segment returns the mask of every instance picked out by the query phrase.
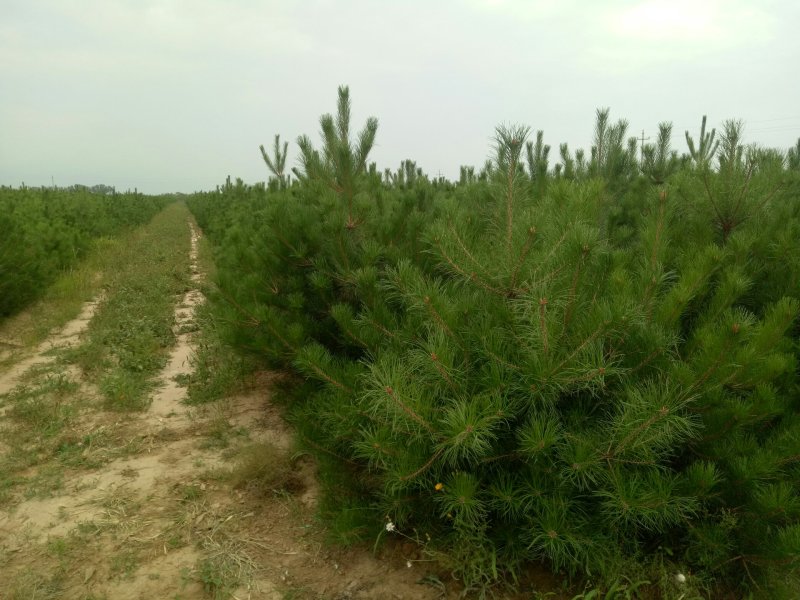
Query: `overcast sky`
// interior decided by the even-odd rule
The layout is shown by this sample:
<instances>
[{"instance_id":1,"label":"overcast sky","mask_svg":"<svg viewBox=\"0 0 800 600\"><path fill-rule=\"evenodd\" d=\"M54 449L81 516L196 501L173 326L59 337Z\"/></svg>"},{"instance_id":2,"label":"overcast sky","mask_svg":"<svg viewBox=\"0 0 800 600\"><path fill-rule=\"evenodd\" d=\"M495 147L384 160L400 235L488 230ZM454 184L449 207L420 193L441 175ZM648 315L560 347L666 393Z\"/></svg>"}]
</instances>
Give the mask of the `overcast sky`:
<instances>
[{"instance_id":1,"label":"overcast sky","mask_svg":"<svg viewBox=\"0 0 800 600\"><path fill-rule=\"evenodd\" d=\"M148 192L211 190L229 175L253 182L268 178L257 146L270 145L275 133L290 141L289 164L297 164L296 136L306 133L318 141L319 115L334 111L338 84L350 85L355 128L371 115L380 122L373 158L382 170L410 157L429 174L457 177L460 164L481 165L489 155L495 125L518 122L543 131L556 156L559 142L589 148L596 107L611 107L611 117L628 119L630 135L654 136L660 121L674 122L674 148L685 151L684 129L696 135L703 113L714 127L729 117L746 121L746 141L786 149L800 137L800 3L795 0L463 0L337 0L219 0L0 0L0 184L58 185L103 183Z\"/></svg>"}]
</instances>

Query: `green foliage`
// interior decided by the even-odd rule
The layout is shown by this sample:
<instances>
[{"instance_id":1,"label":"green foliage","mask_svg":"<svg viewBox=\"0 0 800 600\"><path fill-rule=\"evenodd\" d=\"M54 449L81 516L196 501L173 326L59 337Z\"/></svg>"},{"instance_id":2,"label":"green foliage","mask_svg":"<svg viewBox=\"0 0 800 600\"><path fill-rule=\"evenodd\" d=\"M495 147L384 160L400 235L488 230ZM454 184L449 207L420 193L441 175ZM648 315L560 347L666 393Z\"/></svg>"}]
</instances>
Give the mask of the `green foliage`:
<instances>
[{"instance_id":1,"label":"green foliage","mask_svg":"<svg viewBox=\"0 0 800 600\"><path fill-rule=\"evenodd\" d=\"M705 202L723 242L726 242L733 232L744 222L759 217L769 210L778 193L787 184L788 175L784 168L784 159L781 154L756 147L745 148L741 142L742 123L738 121L727 121L721 141L721 149L719 157L719 169L715 173L705 168L700 175L703 185Z\"/></svg>"},{"instance_id":2,"label":"green foliage","mask_svg":"<svg viewBox=\"0 0 800 600\"><path fill-rule=\"evenodd\" d=\"M89 250L92 240L115 235L124 230L149 221L169 200L165 197L148 197L134 193L116 194L94 193L84 187L73 189L20 188L16 189L2 186L0 190L0 314L0 320L18 311L40 296L46 287L55 280L59 273L71 267Z\"/></svg>"},{"instance_id":3,"label":"green foliage","mask_svg":"<svg viewBox=\"0 0 800 600\"><path fill-rule=\"evenodd\" d=\"M222 553L198 561L193 574L195 579L202 584L205 596L214 600L226 600L232 597L237 588L241 585L242 573L241 565L237 563L236 557Z\"/></svg>"},{"instance_id":4,"label":"green foliage","mask_svg":"<svg viewBox=\"0 0 800 600\"><path fill-rule=\"evenodd\" d=\"M706 128L707 116L703 114L699 138L696 146L694 140L690 135L688 131L685 132L685 138L689 149L690 155L696 167L703 169L709 167L718 149L720 141L715 139L716 130L712 129L710 133L706 133Z\"/></svg>"},{"instance_id":5,"label":"green foliage","mask_svg":"<svg viewBox=\"0 0 800 600\"><path fill-rule=\"evenodd\" d=\"M373 117L369 118L363 130L359 133L355 142L350 140L350 110L349 89L343 85L339 90L337 118L329 114L324 115L319 119L324 143L321 153L315 149L307 136L298 137L298 143L301 153L300 159L302 170L297 176L323 185L332 190L344 200L347 206L347 228L353 228L358 225L358 218L354 213L354 197L358 190L359 179L366 173L368 156L374 144L379 122Z\"/></svg>"},{"instance_id":6,"label":"green foliage","mask_svg":"<svg viewBox=\"0 0 800 600\"><path fill-rule=\"evenodd\" d=\"M288 142L284 142L283 148L281 151L280 140L280 136L276 135L274 141L274 148L272 158L268 155L263 145L259 146L262 157L280 188L285 188L289 182L288 177L285 173L285 167L288 150Z\"/></svg>"},{"instance_id":7,"label":"green foliage","mask_svg":"<svg viewBox=\"0 0 800 600\"><path fill-rule=\"evenodd\" d=\"M800 170L800 139L799 137L794 147L790 148L787 153L787 165L790 170L796 171Z\"/></svg>"},{"instance_id":8,"label":"green foliage","mask_svg":"<svg viewBox=\"0 0 800 600\"><path fill-rule=\"evenodd\" d=\"M148 393L154 386L153 378L165 365L168 353L175 340L174 326L174 304L189 285L189 242L188 211L184 205L175 203L158 214L149 225L134 232L113 255L106 279L105 298L88 326L85 342L70 352L71 359L96 381L109 409L124 411L142 410L148 406Z\"/></svg>"},{"instance_id":9,"label":"green foliage","mask_svg":"<svg viewBox=\"0 0 800 600\"><path fill-rule=\"evenodd\" d=\"M528 173L534 186L537 188L537 195L540 196L544 193L549 170L548 165L548 159L550 146L543 143L543 131L537 131L535 146L533 142L527 142L526 149Z\"/></svg>"},{"instance_id":10,"label":"green foliage","mask_svg":"<svg viewBox=\"0 0 800 600\"><path fill-rule=\"evenodd\" d=\"M677 170L679 161L677 156L677 152L671 150L672 123L665 122L659 124L659 134L655 145L645 145L642 149L643 160L641 167L642 172L655 184L663 184Z\"/></svg>"},{"instance_id":11,"label":"green foliage","mask_svg":"<svg viewBox=\"0 0 800 600\"><path fill-rule=\"evenodd\" d=\"M589 173L593 176L599 176L604 178L612 188L629 183L637 169L636 152L636 138L631 138L625 146L625 136L627 132L628 122L622 118L612 125L609 120L610 109L597 109L594 142L591 151L591 159L588 166Z\"/></svg>"},{"instance_id":12,"label":"green foliage","mask_svg":"<svg viewBox=\"0 0 800 600\"><path fill-rule=\"evenodd\" d=\"M252 372L254 368L253 362L245 359L222 341L223 335L219 332L220 325L213 318L206 303L197 306L195 318L200 325L200 336L195 340L196 346L192 362L193 370L186 379L188 396L187 403L194 405L204 404L222 399L241 391L247 378Z\"/></svg>"},{"instance_id":13,"label":"green foliage","mask_svg":"<svg viewBox=\"0 0 800 600\"><path fill-rule=\"evenodd\" d=\"M191 198L190 206L215 248L218 290L211 301L231 343L306 379L290 400L290 416L304 445L318 457L326 496L322 512L342 540L378 531L387 517L398 526L428 533L468 588L483 589L502 576L513 576L527 561L546 560L555 570L617 577L618 564L668 547L674 561L735 587L784 581L797 569L799 420L797 416L800 209L797 177L784 169L781 155L761 149L742 149L735 125L727 126L719 166L712 170L710 140L702 130L702 169L678 160L669 145L670 127L665 123L639 166L634 142L625 144L626 122L610 125L607 110L599 111L591 161L561 145L562 166L548 172L542 136L527 147L528 127L497 127L494 159L477 174L464 167L457 187L438 185L404 162L403 175L383 181L366 169L364 152L375 140L369 122L356 145L349 141L349 95L341 88L337 118L322 117L324 149L316 151L301 137L303 181L290 189L272 192L241 184ZM522 148L530 149L526 171Z\"/></svg>"},{"instance_id":14,"label":"green foliage","mask_svg":"<svg viewBox=\"0 0 800 600\"><path fill-rule=\"evenodd\" d=\"M0 397L9 404L7 412L11 418L15 420L17 434L22 435L26 433L43 438L53 437L70 424L75 415L75 408L64 402L64 398L77 390L79 386L62 373L54 372L46 372L43 377L32 383L20 385L8 394Z\"/></svg>"}]
</instances>

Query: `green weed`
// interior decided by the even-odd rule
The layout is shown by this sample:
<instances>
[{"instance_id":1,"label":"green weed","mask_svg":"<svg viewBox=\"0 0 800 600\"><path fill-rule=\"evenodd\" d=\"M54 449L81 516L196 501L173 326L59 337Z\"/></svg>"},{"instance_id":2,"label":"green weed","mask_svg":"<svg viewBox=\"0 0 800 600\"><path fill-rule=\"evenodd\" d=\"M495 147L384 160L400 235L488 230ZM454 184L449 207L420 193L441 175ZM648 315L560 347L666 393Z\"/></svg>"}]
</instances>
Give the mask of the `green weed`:
<instances>
[{"instance_id":1,"label":"green weed","mask_svg":"<svg viewBox=\"0 0 800 600\"><path fill-rule=\"evenodd\" d=\"M55 456L61 465L76 468L84 468L88 469L97 468L101 466L103 462L95 457L90 455L90 451L95 447L102 444L102 438L106 437L100 433L87 434L79 438L72 436L64 436L55 448Z\"/></svg>"},{"instance_id":2,"label":"green weed","mask_svg":"<svg viewBox=\"0 0 800 600\"><path fill-rule=\"evenodd\" d=\"M205 593L215 600L223 600L229 598L238 586L239 580L236 571L231 564L221 557L205 559L199 562L196 572L197 579L202 583Z\"/></svg>"},{"instance_id":3,"label":"green weed","mask_svg":"<svg viewBox=\"0 0 800 600\"><path fill-rule=\"evenodd\" d=\"M146 393L153 388L152 381L141 378L137 373L119 369L115 369L100 379L99 388L104 398L104 407L110 410L121 411L138 411L145 410L150 403Z\"/></svg>"},{"instance_id":4,"label":"green weed","mask_svg":"<svg viewBox=\"0 0 800 600\"><path fill-rule=\"evenodd\" d=\"M38 471L35 475L26 481L26 485L25 494L26 498L47 498L52 496L64 487L64 471L59 465L45 464Z\"/></svg>"},{"instance_id":5,"label":"green weed","mask_svg":"<svg viewBox=\"0 0 800 600\"><path fill-rule=\"evenodd\" d=\"M187 387L188 403L194 405L206 404L229 396L244 389L249 375L254 371L255 365L253 361L243 357L223 341L221 331L210 308L205 304L197 307L196 318L201 333L193 361L193 372L183 380Z\"/></svg>"},{"instance_id":6,"label":"green weed","mask_svg":"<svg viewBox=\"0 0 800 600\"><path fill-rule=\"evenodd\" d=\"M648 597L640 594L646 593L645 588L650 585L650 581L640 581L634 582L629 580L623 581L618 580L606 587L594 587L574 596L571 600L635 600Z\"/></svg>"},{"instance_id":7,"label":"green weed","mask_svg":"<svg viewBox=\"0 0 800 600\"><path fill-rule=\"evenodd\" d=\"M180 492L180 498L182 503L191 502L195 502L201 499L204 493L199 485L190 484L182 486Z\"/></svg>"},{"instance_id":8,"label":"green weed","mask_svg":"<svg viewBox=\"0 0 800 600\"><path fill-rule=\"evenodd\" d=\"M49 577L39 569L29 568L11 578L6 591L8 600L57 600L63 597L63 581L60 575Z\"/></svg>"},{"instance_id":9,"label":"green weed","mask_svg":"<svg viewBox=\"0 0 800 600\"><path fill-rule=\"evenodd\" d=\"M140 557L138 551L132 548L126 548L119 553L113 556L110 561L110 574L125 579L131 579L138 568L140 564Z\"/></svg>"},{"instance_id":10,"label":"green weed","mask_svg":"<svg viewBox=\"0 0 800 600\"><path fill-rule=\"evenodd\" d=\"M60 536L49 537L45 545L47 553L52 557L57 559L63 564L76 549L76 538Z\"/></svg>"},{"instance_id":11,"label":"green weed","mask_svg":"<svg viewBox=\"0 0 800 600\"><path fill-rule=\"evenodd\" d=\"M11 498L12 490L18 485L24 481L21 477L13 475L1 466L0 467L0 506L3 506L9 502Z\"/></svg>"},{"instance_id":12,"label":"green weed","mask_svg":"<svg viewBox=\"0 0 800 600\"><path fill-rule=\"evenodd\" d=\"M239 587L250 580L255 567L252 561L244 551L241 545L226 539L218 542L215 538L208 538L203 544L205 557L199 560L194 571L195 579L201 583L207 596L215 600L225 600L231 597L234 591Z\"/></svg>"},{"instance_id":13,"label":"green weed","mask_svg":"<svg viewBox=\"0 0 800 600\"><path fill-rule=\"evenodd\" d=\"M149 225L134 232L108 261L105 285L105 299L89 326L85 343L70 353L70 357L89 377L98 382L107 409L120 411L146 410L154 376L165 366L169 350L176 340L173 330L175 302L189 286L189 243L188 212L184 205L175 203L159 213Z\"/></svg>"},{"instance_id":14,"label":"green weed","mask_svg":"<svg viewBox=\"0 0 800 600\"><path fill-rule=\"evenodd\" d=\"M38 435L49 437L61 431L71 420L75 413L75 407L67 398L79 389L79 385L62 373L49 373L43 378L29 384L19 386L6 396L6 403L10 405L7 415L16 421L18 425Z\"/></svg>"}]
</instances>

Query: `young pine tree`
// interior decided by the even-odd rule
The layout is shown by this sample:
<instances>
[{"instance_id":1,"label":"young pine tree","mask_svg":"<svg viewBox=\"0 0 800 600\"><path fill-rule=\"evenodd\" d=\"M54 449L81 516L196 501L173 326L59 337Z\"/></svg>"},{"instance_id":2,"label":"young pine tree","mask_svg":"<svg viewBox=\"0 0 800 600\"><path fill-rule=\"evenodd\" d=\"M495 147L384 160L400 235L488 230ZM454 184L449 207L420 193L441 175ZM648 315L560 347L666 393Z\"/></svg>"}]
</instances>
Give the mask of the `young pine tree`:
<instances>
[{"instance_id":1,"label":"young pine tree","mask_svg":"<svg viewBox=\"0 0 800 600\"><path fill-rule=\"evenodd\" d=\"M355 144L349 140L349 97L340 89L338 117L322 117L324 147L319 152L301 137L302 183L286 193L257 198L238 186L224 190L245 205L224 235L231 254L220 258L221 285L252 347L307 377L290 414L306 446L317 455L327 496L321 509L333 529L348 539L380 530L387 517L398 527L427 533L467 585L483 585L532 561L546 561L556 570L578 573L614 573L627 558L649 556L659 547L692 571L769 591L800 566L800 428L797 373L800 266L798 184L773 153L742 149L734 130L725 133L721 166L672 170L668 145L653 152L652 175L669 175L669 187L636 175L635 152L624 145L625 122L611 127L600 111L592 161L575 152L573 176L555 178L540 196L522 162L529 130L518 126L497 128L494 160L453 190L420 183L412 187L373 186L362 168L375 131L368 126ZM620 235L607 191L635 199Z\"/></svg>"},{"instance_id":2,"label":"young pine tree","mask_svg":"<svg viewBox=\"0 0 800 600\"><path fill-rule=\"evenodd\" d=\"M281 151L280 136L276 135L274 141L273 156L271 157L268 155L263 145L259 147L263 160L272 174L280 189L284 189L289 185L288 176L285 172L285 167L288 150L288 142L285 142Z\"/></svg>"}]
</instances>

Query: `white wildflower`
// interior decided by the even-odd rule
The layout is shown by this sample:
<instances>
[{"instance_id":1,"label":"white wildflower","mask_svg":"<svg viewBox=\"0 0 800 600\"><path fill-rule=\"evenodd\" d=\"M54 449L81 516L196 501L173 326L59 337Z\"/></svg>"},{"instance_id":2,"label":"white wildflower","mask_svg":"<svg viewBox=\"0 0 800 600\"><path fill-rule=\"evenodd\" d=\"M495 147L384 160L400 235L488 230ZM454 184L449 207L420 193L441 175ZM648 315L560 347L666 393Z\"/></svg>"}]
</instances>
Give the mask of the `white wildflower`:
<instances>
[{"instance_id":1,"label":"white wildflower","mask_svg":"<svg viewBox=\"0 0 800 600\"><path fill-rule=\"evenodd\" d=\"M406 563L407 568L411 568L412 567L412 563L409 559Z\"/></svg>"},{"instance_id":2,"label":"white wildflower","mask_svg":"<svg viewBox=\"0 0 800 600\"><path fill-rule=\"evenodd\" d=\"M385 528L387 532L391 532L395 531L395 524L392 522L390 521L386 523Z\"/></svg>"}]
</instances>

